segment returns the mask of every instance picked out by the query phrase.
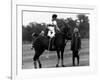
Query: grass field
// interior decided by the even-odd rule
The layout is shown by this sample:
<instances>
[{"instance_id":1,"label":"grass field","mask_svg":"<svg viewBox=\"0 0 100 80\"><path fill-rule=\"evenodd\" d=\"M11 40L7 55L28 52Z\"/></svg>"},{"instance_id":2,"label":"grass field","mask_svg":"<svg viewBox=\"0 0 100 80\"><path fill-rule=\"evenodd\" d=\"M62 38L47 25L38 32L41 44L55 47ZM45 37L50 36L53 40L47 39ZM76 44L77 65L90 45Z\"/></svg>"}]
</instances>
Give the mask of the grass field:
<instances>
[{"instance_id":1,"label":"grass field","mask_svg":"<svg viewBox=\"0 0 100 80\"><path fill-rule=\"evenodd\" d=\"M22 65L23 63L22 68L25 69L33 69L34 68L33 61L32 60L35 52L34 51L34 50L29 49L31 48L31 44L24 44L22 45L23 49L22 52L23 50L22 57ZM47 51L47 50L40 56L40 60L42 64L43 69L44 68L54 68L56 66L57 60L57 53L54 51ZM80 51L80 62L79 66L89 66L89 39L82 39L82 49ZM70 50L70 41L69 41L66 46L64 53L64 65L67 67L72 67L72 52Z\"/></svg>"}]
</instances>

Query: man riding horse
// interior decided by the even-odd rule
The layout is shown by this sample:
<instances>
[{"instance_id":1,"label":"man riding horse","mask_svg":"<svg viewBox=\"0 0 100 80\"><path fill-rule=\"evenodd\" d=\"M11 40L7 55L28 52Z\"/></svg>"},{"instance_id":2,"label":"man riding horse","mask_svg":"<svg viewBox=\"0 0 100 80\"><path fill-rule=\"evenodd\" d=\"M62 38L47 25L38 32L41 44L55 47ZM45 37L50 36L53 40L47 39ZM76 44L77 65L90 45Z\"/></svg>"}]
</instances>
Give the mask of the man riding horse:
<instances>
[{"instance_id":1,"label":"man riding horse","mask_svg":"<svg viewBox=\"0 0 100 80\"><path fill-rule=\"evenodd\" d=\"M50 40L51 48L54 49L55 47L54 42L55 38L55 34L59 32L60 32L60 30L57 24L57 21L60 19L57 19L57 15L55 14L52 15L52 21L51 19L52 23L47 25L48 32L46 34L48 35L46 36L50 38ZM39 35L41 36L45 36L45 31L43 29ZM32 47L34 47L33 44Z\"/></svg>"},{"instance_id":2,"label":"man riding horse","mask_svg":"<svg viewBox=\"0 0 100 80\"><path fill-rule=\"evenodd\" d=\"M60 30L57 24L57 16L58 15L54 14L52 16L52 25L51 26L49 25L48 27L49 31L48 32L48 36L50 36L51 48L54 49L55 47L54 42L55 38L55 34L58 32L60 32Z\"/></svg>"}]
</instances>

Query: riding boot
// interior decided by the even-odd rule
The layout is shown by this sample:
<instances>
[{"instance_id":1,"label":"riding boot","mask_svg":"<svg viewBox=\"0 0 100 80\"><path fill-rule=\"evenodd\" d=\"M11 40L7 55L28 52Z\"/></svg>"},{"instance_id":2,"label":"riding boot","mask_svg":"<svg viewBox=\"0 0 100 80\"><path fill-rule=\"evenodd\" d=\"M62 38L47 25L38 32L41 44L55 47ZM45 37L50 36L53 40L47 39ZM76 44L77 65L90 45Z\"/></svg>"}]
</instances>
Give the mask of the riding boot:
<instances>
[{"instance_id":1,"label":"riding boot","mask_svg":"<svg viewBox=\"0 0 100 80\"><path fill-rule=\"evenodd\" d=\"M52 39L51 46L52 44L52 49L55 49L54 40L54 36Z\"/></svg>"}]
</instances>

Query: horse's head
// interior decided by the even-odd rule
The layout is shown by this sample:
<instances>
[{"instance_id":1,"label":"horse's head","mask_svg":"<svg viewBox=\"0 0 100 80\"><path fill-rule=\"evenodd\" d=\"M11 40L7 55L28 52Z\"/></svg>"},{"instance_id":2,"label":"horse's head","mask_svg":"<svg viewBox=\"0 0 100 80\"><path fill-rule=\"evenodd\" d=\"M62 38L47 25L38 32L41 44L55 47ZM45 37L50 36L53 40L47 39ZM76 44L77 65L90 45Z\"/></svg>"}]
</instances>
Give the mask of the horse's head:
<instances>
[{"instance_id":1,"label":"horse's head","mask_svg":"<svg viewBox=\"0 0 100 80\"><path fill-rule=\"evenodd\" d=\"M61 31L64 35L67 40L71 40L72 33L71 32L71 27L67 24L69 23L67 23L63 20L59 20L58 19L57 24Z\"/></svg>"},{"instance_id":2,"label":"horse's head","mask_svg":"<svg viewBox=\"0 0 100 80\"><path fill-rule=\"evenodd\" d=\"M65 36L65 37L67 40L71 40L72 35L71 31L71 27L67 24L66 24L63 30L63 32Z\"/></svg>"}]
</instances>

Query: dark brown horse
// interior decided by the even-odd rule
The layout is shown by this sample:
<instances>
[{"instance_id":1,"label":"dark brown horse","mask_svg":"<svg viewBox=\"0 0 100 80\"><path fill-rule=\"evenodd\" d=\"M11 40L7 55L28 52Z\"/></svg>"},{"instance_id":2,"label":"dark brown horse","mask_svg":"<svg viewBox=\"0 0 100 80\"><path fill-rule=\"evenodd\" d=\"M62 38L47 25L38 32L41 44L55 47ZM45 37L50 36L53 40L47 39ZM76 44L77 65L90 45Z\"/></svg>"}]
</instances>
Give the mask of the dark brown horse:
<instances>
[{"instance_id":1,"label":"dark brown horse","mask_svg":"<svg viewBox=\"0 0 100 80\"><path fill-rule=\"evenodd\" d=\"M65 40L67 40L71 39L71 37L70 30L68 29L70 29L66 23L62 24L64 25L57 26L60 28L61 32L56 33L55 36L54 42L55 48L56 49L52 50L49 48L50 51L56 51L57 53L58 60L56 66L57 68L59 66L59 62L61 58L61 66L64 67L63 58L64 51L65 47ZM49 44L50 39L46 36L41 36L40 34L36 39L34 43L34 46L35 54L33 58L34 64L34 68L37 68L37 61L39 65L39 69L40 67L41 69L42 65L39 58L45 50L48 50Z\"/></svg>"}]
</instances>

